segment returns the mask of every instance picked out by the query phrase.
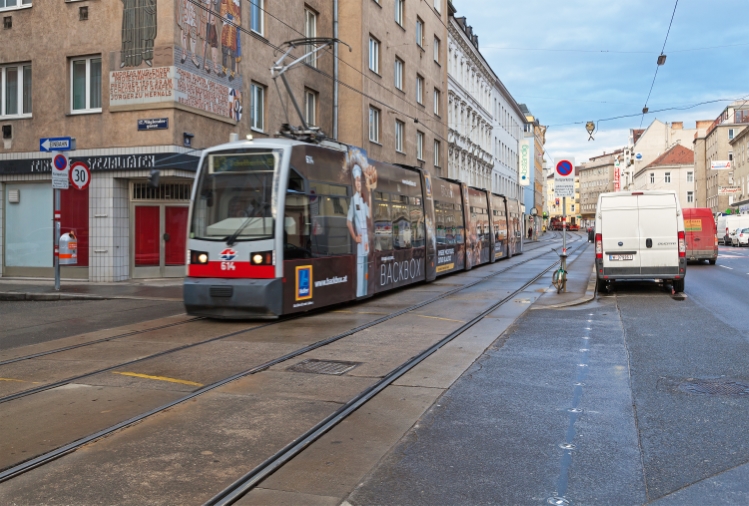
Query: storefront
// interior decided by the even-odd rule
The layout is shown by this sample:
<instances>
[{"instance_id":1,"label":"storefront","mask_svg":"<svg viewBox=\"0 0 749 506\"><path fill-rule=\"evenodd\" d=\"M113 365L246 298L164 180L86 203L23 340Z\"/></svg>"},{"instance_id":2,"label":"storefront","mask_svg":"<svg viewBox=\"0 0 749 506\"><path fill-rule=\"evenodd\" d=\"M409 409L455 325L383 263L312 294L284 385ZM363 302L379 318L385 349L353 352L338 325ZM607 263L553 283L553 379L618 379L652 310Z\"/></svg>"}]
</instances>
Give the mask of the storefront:
<instances>
[{"instance_id":1,"label":"storefront","mask_svg":"<svg viewBox=\"0 0 749 506\"><path fill-rule=\"evenodd\" d=\"M72 232L78 240L77 265L61 267L61 278L104 282L119 281L140 277L160 277L185 276L187 212L192 184L199 159L197 153L170 146L156 153L156 148L133 148L114 150L96 150L71 152L70 160L86 162L91 170L91 184L84 190L71 189L61 191L61 230L63 234ZM3 277L53 277L53 191L51 185L51 157L35 153L25 159L19 153L0 158L0 262ZM152 169L160 169L160 185L155 188L148 185L148 178Z\"/></svg>"}]
</instances>

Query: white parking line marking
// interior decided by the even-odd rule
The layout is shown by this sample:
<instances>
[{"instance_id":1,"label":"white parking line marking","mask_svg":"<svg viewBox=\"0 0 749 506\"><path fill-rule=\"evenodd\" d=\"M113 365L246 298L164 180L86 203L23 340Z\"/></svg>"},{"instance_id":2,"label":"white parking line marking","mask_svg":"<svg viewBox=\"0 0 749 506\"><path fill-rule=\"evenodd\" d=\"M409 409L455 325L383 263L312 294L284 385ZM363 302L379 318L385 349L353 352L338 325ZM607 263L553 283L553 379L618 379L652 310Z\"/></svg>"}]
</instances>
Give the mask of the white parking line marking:
<instances>
[{"instance_id":1,"label":"white parking line marking","mask_svg":"<svg viewBox=\"0 0 749 506\"><path fill-rule=\"evenodd\" d=\"M733 270L733 268L722 265L720 265L720 267L731 270Z\"/></svg>"}]
</instances>

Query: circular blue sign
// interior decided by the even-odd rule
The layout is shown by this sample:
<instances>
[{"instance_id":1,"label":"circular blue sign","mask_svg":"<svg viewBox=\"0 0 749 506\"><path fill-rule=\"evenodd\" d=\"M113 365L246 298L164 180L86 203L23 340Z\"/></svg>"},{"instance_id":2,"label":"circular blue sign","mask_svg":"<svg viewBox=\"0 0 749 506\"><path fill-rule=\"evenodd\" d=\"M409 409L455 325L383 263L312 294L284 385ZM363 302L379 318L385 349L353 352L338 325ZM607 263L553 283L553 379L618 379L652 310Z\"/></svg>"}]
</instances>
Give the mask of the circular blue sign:
<instances>
[{"instance_id":1,"label":"circular blue sign","mask_svg":"<svg viewBox=\"0 0 749 506\"><path fill-rule=\"evenodd\" d=\"M67 160L65 156L59 154L54 157L54 161L53 161L55 168L61 171L66 169L67 165Z\"/></svg>"},{"instance_id":2,"label":"circular blue sign","mask_svg":"<svg viewBox=\"0 0 749 506\"><path fill-rule=\"evenodd\" d=\"M566 160L563 160L558 163L556 167L556 171L562 176L569 176L573 171L573 167L570 161Z\"/></svg>"}]
</instances>

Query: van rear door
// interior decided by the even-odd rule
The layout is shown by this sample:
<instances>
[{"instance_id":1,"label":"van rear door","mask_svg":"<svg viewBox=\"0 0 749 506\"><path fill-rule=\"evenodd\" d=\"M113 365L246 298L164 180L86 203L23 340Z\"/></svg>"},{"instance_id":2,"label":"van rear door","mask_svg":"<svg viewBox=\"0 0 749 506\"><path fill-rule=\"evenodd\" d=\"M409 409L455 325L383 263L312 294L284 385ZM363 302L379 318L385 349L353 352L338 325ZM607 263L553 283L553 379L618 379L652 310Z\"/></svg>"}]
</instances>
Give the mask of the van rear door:
<instances>
[{"instance_id":1,"label":"van rear door","mask_svg":"<svg viewBox=\"0 0 749 506\"><path fill-rule=\"evenodd\" d=\"M620 194L601 197L601 231L603 251L603 266L607 274L612 276L640 274L640 256L638 251L639 237L639 215L637 197L632 195Z\"/></svg>"},{"instance_id":2,"label":"van rear door","mask_svg":"<svg viewBox=\"0 0 749 506\"><path fill-rule=\"evenodd\" d=\"M678 228L677 205L674 194L648 194L636 196L638 200L640 229L639 246L641 271L642 275L653 274L679 274Z\"/></svg>"}]
</instances>

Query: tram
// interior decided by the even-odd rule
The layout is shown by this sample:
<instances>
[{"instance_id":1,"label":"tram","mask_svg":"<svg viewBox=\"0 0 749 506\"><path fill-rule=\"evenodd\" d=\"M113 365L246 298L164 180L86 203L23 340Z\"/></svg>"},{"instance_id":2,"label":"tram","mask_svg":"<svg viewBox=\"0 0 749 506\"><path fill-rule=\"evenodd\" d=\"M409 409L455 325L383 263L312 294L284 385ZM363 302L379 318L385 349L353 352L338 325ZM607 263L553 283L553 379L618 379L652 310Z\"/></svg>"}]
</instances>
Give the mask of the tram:
<instances>
[{"instance_id":1,"label":"tram","mask_svg":"<svg viewBox=\"0 0 749 506\"><path fill-rule=\"evenodd\" d=\"M281 138L233 142L206 149L201 158L189 210L187 274L184 284L184 301L188 314L223 319L272 318L364 298L413 283L428 282L457 271L463 271L523 253L523 219L518 201L455 181L432 177L425 170L370 160L364 150L330 141L311 143Z\"/></svg>"}]
</instances>

